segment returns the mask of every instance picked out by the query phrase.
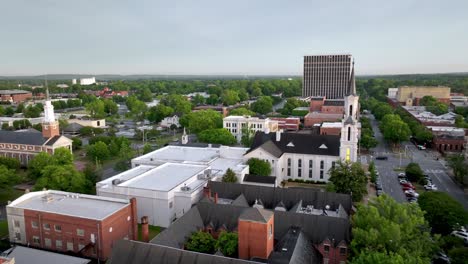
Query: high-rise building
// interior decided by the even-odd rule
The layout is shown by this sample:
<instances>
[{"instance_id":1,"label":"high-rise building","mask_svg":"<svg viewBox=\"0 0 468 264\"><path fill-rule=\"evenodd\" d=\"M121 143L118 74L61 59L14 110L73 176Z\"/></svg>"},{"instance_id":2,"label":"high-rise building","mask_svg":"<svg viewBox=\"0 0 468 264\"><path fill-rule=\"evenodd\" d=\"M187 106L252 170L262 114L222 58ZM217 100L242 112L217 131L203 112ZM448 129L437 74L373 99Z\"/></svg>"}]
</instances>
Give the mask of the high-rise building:
<instances>
[{"instance_id":1,"label":"high-rise building","mask_svg":"<svg viewBox=\"0 0 468 264\"><path fill-rule=\"evenodd\" d=\"M344 55L320 55L304 56L303 84L302 95L303 97L316 96L324 96L328 99L343 99L346 95L351 94L354 86L351 82L354 81L354 61L352 55L346 54Z\"/></svg>"}]
</instances>

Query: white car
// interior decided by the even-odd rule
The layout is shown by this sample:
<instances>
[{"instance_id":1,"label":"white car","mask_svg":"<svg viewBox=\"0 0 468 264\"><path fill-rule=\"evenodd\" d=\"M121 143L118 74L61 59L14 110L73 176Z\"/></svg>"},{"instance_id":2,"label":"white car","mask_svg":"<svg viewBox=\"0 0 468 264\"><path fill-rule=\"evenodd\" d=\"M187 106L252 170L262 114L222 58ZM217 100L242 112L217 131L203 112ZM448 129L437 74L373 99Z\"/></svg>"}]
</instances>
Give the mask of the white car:
<instances>
[{"instance_id":1,"label":"white car","mask_svg":"<svg viewBox=\"0 0 468 264\"><path fill-rule=\"evenodd\" d=\"M406 180L400 179L399 182L401 184L403 184L410 183Z\"/></svg>"},{"instance_id":2,"label":"white car","mask_svg":"<svg viewBox=\"0 0 468 264\"><path fill-rule=\"evenodd\" d=\"M407 190L404 192L406 196L411 196L417 198L419 197L419 194L413 190L412 189L408 189L410 190Z\"/></svg>"},{"instance_id":3,"label":"white car","mask_svg":"<svg viewBox=\"0 0 468 264\"><path fill-rule=\"evenodd\" d=\"M421 150L425 150L426 148L426 147L422 145L418 145L418 149Z\"/></svg>"},{"instance_id":4,"label":"white car","mask_svg":"<svg viewBox=\"0 0 468 264\"><path fill-rule=\"evenodd\" d=\"M468 232L465 231L467 230L462 229L460 230L453 231L451 234L452 234L452 235L460 238L463 239L463 240L465 244L468 244Z\"/></svg>"},{"instance_id":5,"label":"white car","mask_svg":"<svg viewBox=\"0 0 468 264\"><path fill-rule=\"evenodd\" d=\"M438 190L437 186L433 184L428 184L424 186L425 190L430 191L428 190L436 191Z\"/></svg>"},{"instance_id":6,"label":"white car","mask_svg":"<svg viewBox=\"0 0 468 264\"><path fill-rule=\"evenodd\" d=\"M400 173L399 172L398 177L405 177L406 176L405 173Z\"/></svg>"}]
</instances>

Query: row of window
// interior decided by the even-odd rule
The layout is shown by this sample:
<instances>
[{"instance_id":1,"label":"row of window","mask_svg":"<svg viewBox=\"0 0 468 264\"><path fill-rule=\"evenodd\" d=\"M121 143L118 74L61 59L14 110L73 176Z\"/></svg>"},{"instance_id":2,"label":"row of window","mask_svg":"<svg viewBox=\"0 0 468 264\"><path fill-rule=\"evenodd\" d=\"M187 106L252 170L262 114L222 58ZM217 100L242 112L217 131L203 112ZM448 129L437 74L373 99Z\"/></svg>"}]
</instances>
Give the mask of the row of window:
<instances>
[{"instance_id":1,"label":"row of window","mask_svg":"<svg viewBox=\"0 0 468 264\"><path fill-rule=\"evenodd\" d=\"M311 178L313 177L313 160L309 160L308 167L308 177ZM291 158L288 158L287 161L287 176L291 177L291 165L292 163ZM298 171L297 175L298 177L302 177L302 159L298 159ZM324 162L322 159L320 162L320 179L323 179L324 175ZM335 166L335 162L332 162L332 167L334 168Z\"/></svg>"},{"instance_id":2,"label":"row of window","mask_svg":"<svg viewBox=\"0 0 468 264\"><path fill-rule=\"evenodd\" d=\"M254 123L250 125L250 128L255 129L261 129L263 128L263 124L256 124ZM228 128L237 128L237 123L225 123L225 127ZM241 127L243 128L246 127L246 123L241 123Z\"/></svg>"},{"instance_id":3,"label":"row of window","mask_svg":"<svg viewBox=\"0 0 468 264\"><path fill-rule=\"evenodd\" d=\"M62 240L55 240L55 249L59 250L63 249L63 244ZM52 246L52 239L48 238L45 238L44 241L44 246L48 248L51 248ZM69 242L66 242L66 250L69 251L74 251L74 244L75 243L67 241ZM38 245L42 244L41 243L40 238L37 236L33 236L33 244ZM79 245L78 243L78 251L84 248L86 246L85 245L80 243Z\"/></svg>"},{"instance_id":4,"label":"row of window","mask_svg":"<svg viewBox=\"0 0 468 264\"><path fill-rule=\"evenodd\" d=\"M77 228L76 230L76 234L79 236L84 236L84 229L81 229ZM43 223L43 229L49 231L51 230L51 225L48 223ZM61 232L62 230L61 225L59 225L55 224L54 227L55 232ZM39 226L37 221L32 221L31 224L32 228L38 228Z\"/></svg>"}]
</instances>

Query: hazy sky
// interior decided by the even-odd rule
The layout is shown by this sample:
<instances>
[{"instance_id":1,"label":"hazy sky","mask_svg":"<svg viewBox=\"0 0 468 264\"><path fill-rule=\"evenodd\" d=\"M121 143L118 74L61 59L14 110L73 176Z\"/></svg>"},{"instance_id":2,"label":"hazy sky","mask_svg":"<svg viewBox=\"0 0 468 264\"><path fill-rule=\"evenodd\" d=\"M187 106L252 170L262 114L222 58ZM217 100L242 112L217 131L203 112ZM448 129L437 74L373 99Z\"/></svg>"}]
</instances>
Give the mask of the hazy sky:
<instances>
[{"instance_id":1,"label":"hazy sky","mask_svg":"<svg viewBox=\"0 0 468 264\"><path fill-rule=\"evenodd\" d=\"M351 53L356 59L356 74L430 73L435 72L468 72L468 0L384 0L189 0L185 1L168 0L2 0L0 6L0 75L18 75L63 73L100 74L302 74L302 56L306 54L322 54Z\"/></svg>"}]
</instances>

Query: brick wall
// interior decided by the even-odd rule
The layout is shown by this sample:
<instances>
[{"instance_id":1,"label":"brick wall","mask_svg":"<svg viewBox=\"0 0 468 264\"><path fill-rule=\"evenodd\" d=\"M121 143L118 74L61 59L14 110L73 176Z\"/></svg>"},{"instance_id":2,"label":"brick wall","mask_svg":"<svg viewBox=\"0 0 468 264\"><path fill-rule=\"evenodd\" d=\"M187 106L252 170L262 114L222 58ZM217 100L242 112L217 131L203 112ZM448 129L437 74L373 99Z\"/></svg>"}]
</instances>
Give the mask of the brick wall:
<instances>
[{"instance_id":1,"label":"brick wall","mask_svg":"<svg viewBox=\"0 0 468 264\"><path fill-rule=\"evenodd\" d=\"M322 243L315 246L318 251L322 254L323 258L323 263L333 264L337 264L346 263L347 259L348 251L346 243L342 242L341 241L338 245L334 246L334 241L331 241L327 239L326 240L322 242Z\"/></svg>"},{"instance_id":2,"label":"brick wall","mask_svg":"<svg viewBox=\"0 0 468 264\"><path fill-rule=\"evenodd\" d=\"M321 127L320 130L320 134L323 135L340 135L341 133L341 128L337 128L325 127L326 128Z\"/></svg>"},{"instance_id":3,"label":"brick wall","mask_svg":"<svg viewBox=\"0 0 468 264\"><path fill-rule=\"evenodd\" d=\"M239 220L238 225L238 243L239 259L250 259L254 257L262 258L263 259L267 259L270 254L273 250L274 244L274 217L273 215L267 223L257 222L243 220Z\"/></svg>"}]
</instances>

